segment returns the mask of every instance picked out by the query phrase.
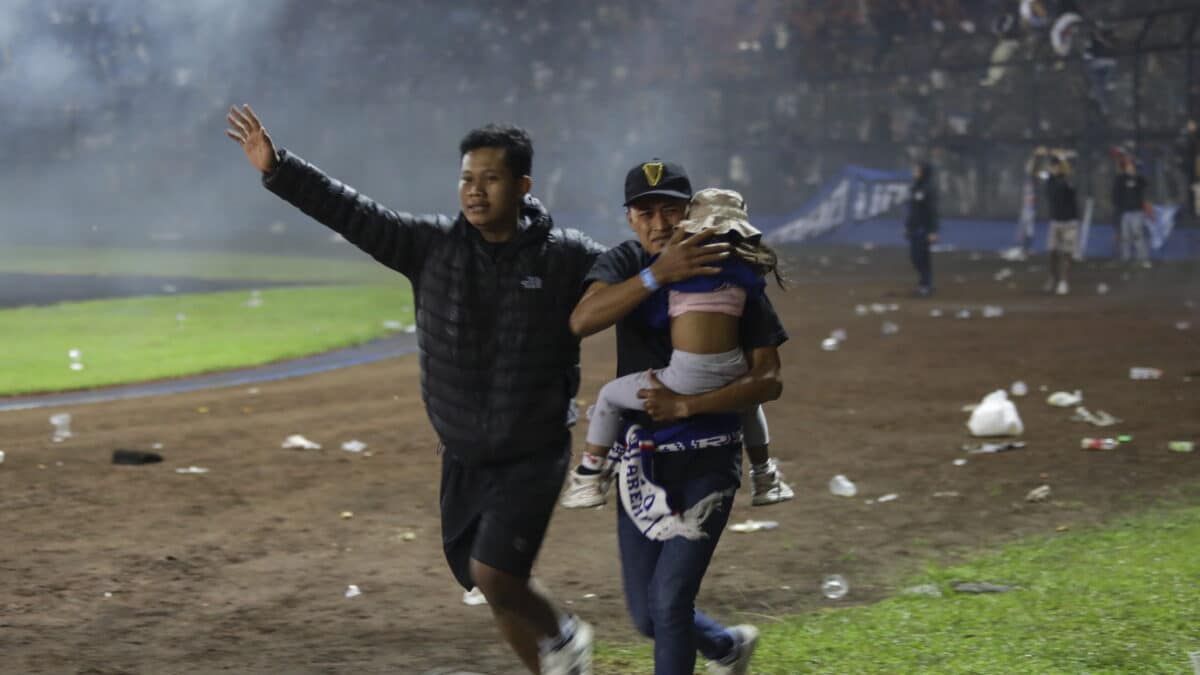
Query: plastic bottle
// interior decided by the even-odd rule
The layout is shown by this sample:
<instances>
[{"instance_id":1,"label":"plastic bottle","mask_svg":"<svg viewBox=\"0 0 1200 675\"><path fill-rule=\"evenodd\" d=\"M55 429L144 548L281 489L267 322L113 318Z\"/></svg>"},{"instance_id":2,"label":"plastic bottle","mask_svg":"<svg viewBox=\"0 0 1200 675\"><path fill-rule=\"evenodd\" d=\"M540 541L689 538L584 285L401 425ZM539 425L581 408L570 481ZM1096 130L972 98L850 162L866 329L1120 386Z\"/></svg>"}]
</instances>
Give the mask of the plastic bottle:
<instances>
[{"instance_id":1,"label":"plastic bottle","mask_svg":"<svg viewBox=\"0 0 1200 675\"><path fill-rule=\"evenodd\" d=\"M1129 373L1130 380L1156 380L1160 379L1163 373L1161 369L1145 367L1131 367Z\"/></svg>"},{"instance_id":2,"label":"plastic bottle","mask_svg":"<svg viewBox=\"0 0 1200 675\"><path fill-rule=\"evenodd\" d=\"M1115 438L1083 438L1081 441L1081 449L1096 449L1109 450L1117 448L1119 443Z\"/></svg>"},{"instance_id":3,"label":"plastic bottle","mask_svg":"<svg viewBox=\"0 0 1200 675\"><path fill-rule=\"evenodd\" d=\"M49 419L50 423L54 426L54 431L53 438L55 442L60 442L64 439L72 437L72 433L70 429L71 419L71 413L59 413L52 415Z\"/></svg>"},{"instance_id":4,"label":"plastic bottle","mask_svg":"<svg viewBox=\"0 0 1200 675\"><path fill-rule=\"evenodd\" d=\"M837 496L850 497L856 496L857 492L856 485L845 476L839 473L829 480L829 489L831 493Z\"/></svg>"},{"instance_id":5,"label":"plastic bottle","mask_svg":"<svg viewBox=\"0 0 1200 675\"><path fill-rule=\"evenodd\" d=\"M835 574L826 576L823 580L821 586L822 593L826 598L834 600L840 599L846 596L849 589L847 581L840 575Z\"/></svg>"},{"instance_id":6,"label":"plastic bottle","mask_svg":"<svg viewBox=\"0 0 1200 675\"><path fill-rule=\"evenodd\" d=\"M1026 383L1022 381L1014 381L1011 386L1010 391L1013 396L1024 396L1028 394L1028 387Z\"/></svg>"}]
</instances>

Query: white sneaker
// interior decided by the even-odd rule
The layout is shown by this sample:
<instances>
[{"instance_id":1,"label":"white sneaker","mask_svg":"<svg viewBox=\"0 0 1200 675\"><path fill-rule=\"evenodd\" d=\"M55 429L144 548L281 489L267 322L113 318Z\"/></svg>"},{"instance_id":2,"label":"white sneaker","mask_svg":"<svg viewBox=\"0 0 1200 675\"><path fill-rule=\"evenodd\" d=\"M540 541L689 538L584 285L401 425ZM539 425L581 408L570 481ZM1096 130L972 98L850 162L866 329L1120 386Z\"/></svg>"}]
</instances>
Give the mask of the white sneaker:
<instances>
[{"instance_id":1,"label":"white sneaker","mask_svg":"<svg viewBox=\"0 0 1200 675\"><path fill-rule=\"evenodd\" d=\"M556 650L546 652L539 655L540 672L544 675L592 675L592 667L593 630L589 624L575 617L575 629L571 639Z\"/></svg>"},{"instance_id":2,"label":"white sneaker","mask_svg":"<svg viewBox=\"0 0 1200 675\"><path fill-rule=\"evenodd\" d=\"M751 625L738 625L729 629L734 635L737 641L735 649L735 658L731 663L725 664L713 661L708 662L707 670L710 675L748 675L749 664L755 650L759 634L758 629Z\"/></svg>"},{"instance_id":3,"label":"white sneaker","mask_svg":"<svg viewBox=\"0 0 1200 675\"><path fill-rule=\"evenodd\" d=\"M598 473L584 475L575 470L570 471L568 485L560 501L561 506L568 509L597 507L605 504L608 489L611 484L611 467Z\"/></svg>"},{"instance_id":4,"label":"white sneaker","mask_svg":"<svg viewBox=\"0 0 1200 675\"><path fill-rule=\"evenodd\" d=\"M1069 286L1065 280L1060 280L1057 285L1055 291L1057 295L1067 295L1069 292Z\"/></svg>"},{"instance_id":5,"label":"white sneaker","mask_svg":"<svg viewBox=\"0 0 1200 675\"><path fill-rule=\"evenodd\" d=\"M783 480L783 475L773 459L769 459L766 471L757 472L751 469L752 497L752 506L759 506L775 504L790 500L794 497L794 492Z\"/></svg>"}]
</instances>

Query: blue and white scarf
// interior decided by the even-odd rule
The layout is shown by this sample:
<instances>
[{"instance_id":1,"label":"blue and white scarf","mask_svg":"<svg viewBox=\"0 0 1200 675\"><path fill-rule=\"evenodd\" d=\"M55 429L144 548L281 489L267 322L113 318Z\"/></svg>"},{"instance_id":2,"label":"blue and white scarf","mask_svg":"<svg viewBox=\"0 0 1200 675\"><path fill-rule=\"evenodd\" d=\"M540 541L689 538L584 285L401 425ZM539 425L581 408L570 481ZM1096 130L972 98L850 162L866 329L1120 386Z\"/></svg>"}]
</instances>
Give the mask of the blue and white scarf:
<instances>
[{"instance_id":1,"label":"blue and white scarf","mask_svg":"<svg viewBox=\"0 0 1200 675\"><path fill-rule=\"evenodd\" d=\"M624 446L620 443L614 444L609 456L617 468L620 498L625 512L645 537L663 542L679 535L693 541L709 537L700 527L710 515L721 508L723 499L733 494L734 488L712 492L682 513L674 510L669 506L666 491L647 476L645 465L656 451L681 451L696 448L724 446L741 442L740 432L709 438L698 438L686 443L676 443L657 447L650 433L638 425L631 425L627 431Z\"/></svg>"}]
</instances>

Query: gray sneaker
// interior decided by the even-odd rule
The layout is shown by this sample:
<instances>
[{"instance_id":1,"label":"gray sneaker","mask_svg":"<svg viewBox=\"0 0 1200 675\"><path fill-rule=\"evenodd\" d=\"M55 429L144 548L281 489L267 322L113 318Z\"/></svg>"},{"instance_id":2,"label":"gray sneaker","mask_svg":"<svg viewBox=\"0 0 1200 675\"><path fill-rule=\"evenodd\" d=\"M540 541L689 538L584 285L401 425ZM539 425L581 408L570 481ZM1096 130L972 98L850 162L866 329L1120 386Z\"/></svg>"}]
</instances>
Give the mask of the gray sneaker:
<instances>
[{"instance_id":1,"label":"gray sneaker","mask_svg":"<svg viewBox=\"0 0 1200 675\"><path fill-rule=\"evenodd\" d=\"M575 629L571 639L557 649L540 654L540 671L542 675L592 675L593 630L591 625L575 617Z\"/></svg>"},{"instance_id":2,"label":"gray sneaker","mask_svg":"<svg viewBox=\"0 0 1200 675\"><path fill-rule=\"evenodd\" d=\"M604 471L594 474L581 474L576 470L572 470L569 474L568 484L561 497L560 502L561 506L568 509L593 508L601 506L606 503L608 491L612 481L612 470L610 466Z\"/></svg>"},{"instance_id":3,"label":"gray sneaker","mask_svg":"<svg viewBox=\"0 0 1200 675\"><path fill-rule=\"evenodd\" d=\"M758 629L751 625L738 625L729 629L737 641L732 655L732 660L728 663L713 661L708 662L707 670L710 675L747 675L749 671L749 665L754 653L759 635Z\"/></svg>"},{"instance_id":4,"label":"gray sneaker","mask_svg":"<svg viewBox=\"0 0 1200 675\"><path fill-rule=\"evenodd\" d=\"M783 475L773 459L769 459L767 469L758 473L751 469L752 501L752 506L761 506L775 504L793 499L794 492L783 480Z\"/></svg>"}]
</instances>

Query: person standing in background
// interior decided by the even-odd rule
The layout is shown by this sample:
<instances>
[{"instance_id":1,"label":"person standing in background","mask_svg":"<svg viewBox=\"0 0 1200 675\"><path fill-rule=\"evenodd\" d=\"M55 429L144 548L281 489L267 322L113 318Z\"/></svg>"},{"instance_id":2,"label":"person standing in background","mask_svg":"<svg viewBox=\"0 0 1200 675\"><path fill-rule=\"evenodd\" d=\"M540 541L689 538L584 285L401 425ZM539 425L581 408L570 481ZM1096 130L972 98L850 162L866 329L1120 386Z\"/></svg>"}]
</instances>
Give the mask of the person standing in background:
<instances>
[{"instance_id":1,"label":"person standing in background","mask_svg":"<svg viewBox=\"0 0 1200 675\"><path fill-rule=\"evenodd\" d=\"M1148 248L1146 240L1145 199L1146 178L1139 173L1136 162L1129 154L1122 154L1119 158L1120 171L1114 178L1112 190L1112 200L1115 212L1119 217L1120 259L1127 263L1131 257L1132 249L1136 249L1137 262L1144 267L1150 267Z\"/></svg>"},{"instance_id":2,"label":"person standing in background","mask_svg":"<svg viewBox=\"0 0 1200 675\"><path fill-rule=\"evenodd\" d=\"M936 186L932 179L932 167L927 161L913 164L913 173L914 181L910 189L908 214L905 223L905 234L909 242L911 261L918 274L918 285L916 294L921 297L928 297L933 293L931 247L938 239L938 202Z\"/></svg>"},{"instance_id":3,"label":"person standing in background","mask_svg":"<svg viewBox=\"0 0 1200 675\"><path fill-rule=\"evenodd\" d=\"M1080 224L1076 189L1070 180L1070 168L1062 154L1050 154L1048 175L1043 173L1050 216L1047 244L1050 260L1050 277L1045 287L1046 291L1062 295L1069 293L1068 274L1070 261L1078 247Z\"/></svg>"}]
</instances>

